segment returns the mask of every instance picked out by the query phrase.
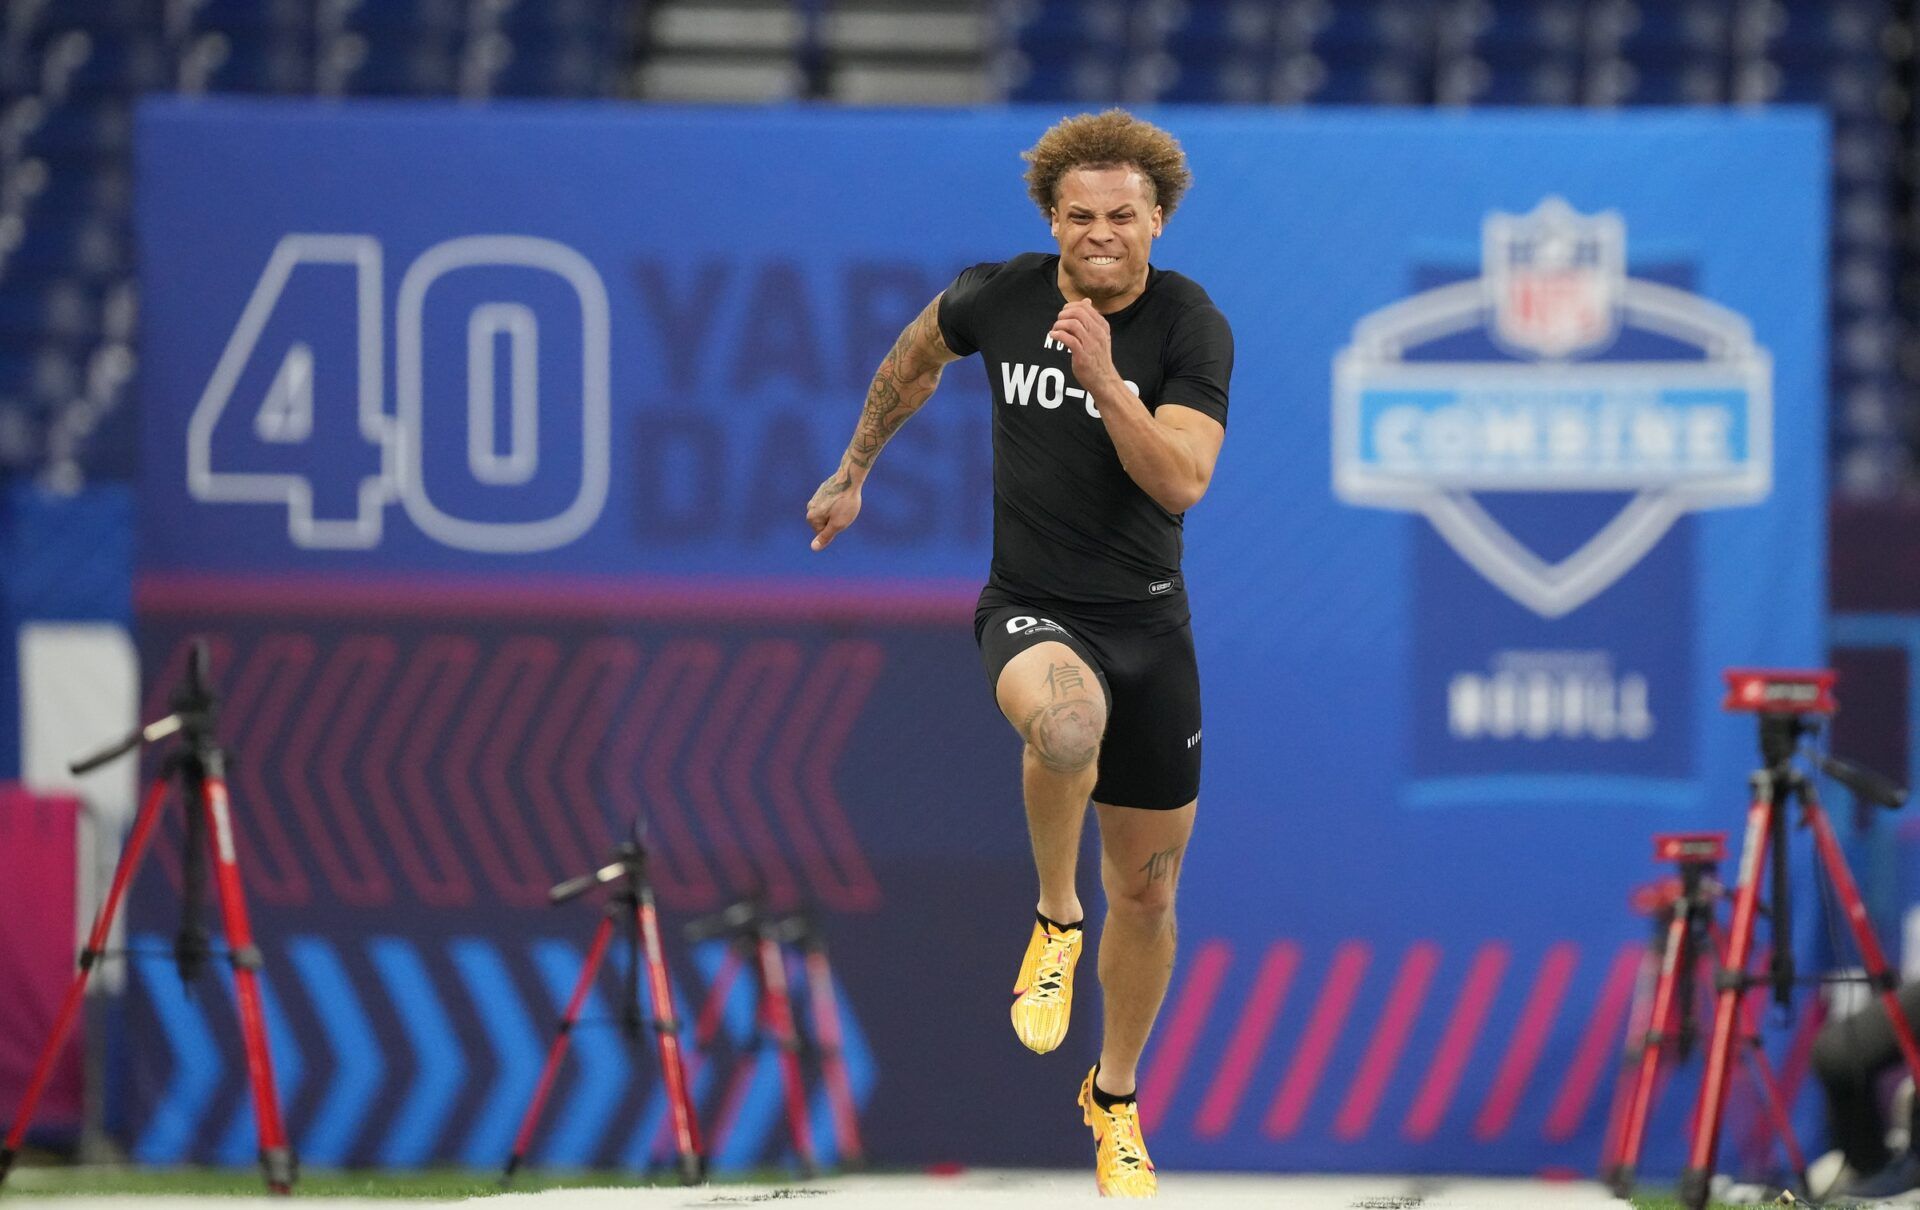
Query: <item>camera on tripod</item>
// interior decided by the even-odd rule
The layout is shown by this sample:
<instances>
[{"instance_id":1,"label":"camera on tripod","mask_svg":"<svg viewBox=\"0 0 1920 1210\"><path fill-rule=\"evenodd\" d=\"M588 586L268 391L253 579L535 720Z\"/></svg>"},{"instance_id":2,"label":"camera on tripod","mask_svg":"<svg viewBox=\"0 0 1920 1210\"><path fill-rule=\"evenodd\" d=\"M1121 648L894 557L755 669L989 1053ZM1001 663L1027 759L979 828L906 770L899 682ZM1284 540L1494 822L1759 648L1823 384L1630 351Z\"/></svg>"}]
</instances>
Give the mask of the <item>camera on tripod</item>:
<instances>
[{"instance_id":1,"label":"camera on tripod","mask_svg":"<svg viewBox=\"0 0 1920 1210\"><path fill-rule=\"evenodd\" d=\"M1779 773L1800 749L1800 739L1818 734L1827 719L1839 708L1832 691L1838 675L1830 670L1731 669L1723 674L1728 688L1722 707L1730 711L1759 714L1761 752L1769 770ZM1819 771L1839 782L1864 803L1897 810L1906 802L1906 790L1884 776L1820 751L1804 753Z\"/></svg>"}]
</instances>

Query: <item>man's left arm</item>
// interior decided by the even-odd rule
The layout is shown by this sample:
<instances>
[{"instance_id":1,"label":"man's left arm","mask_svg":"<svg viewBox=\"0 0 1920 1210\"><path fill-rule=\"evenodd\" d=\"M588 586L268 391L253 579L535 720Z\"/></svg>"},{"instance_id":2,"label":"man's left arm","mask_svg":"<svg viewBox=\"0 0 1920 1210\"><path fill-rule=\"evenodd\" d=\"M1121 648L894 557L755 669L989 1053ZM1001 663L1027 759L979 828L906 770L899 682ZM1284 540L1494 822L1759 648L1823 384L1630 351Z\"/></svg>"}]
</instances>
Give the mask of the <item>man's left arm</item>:
<instances>
[{"instance_id":1,"label":"man's left arm","mask_svg":"<svg viewBox=\"0 0 1920 1210\"><path fill-rule=\"evenodd\" d=\"M1124 470L1144 492L1169 513L1182 514L1200 500L1208 488L1224 437L1224 427L1210 416L1180 404L1164 403L1152 412L1116 376L1110 387L1090 388Z\"/></svg>"},{"instance_id":2,"label":"man's left arm","mask_svg":"<svg viewBox=\"0 0 1920 1210\"><path fill-rule=\"evenodd\" d=\"M1125 471L1136 484L1169 513L1182 514L1200 500L1208 488L1224 437L1223 423L1199 409L1168 400L1151 412L1125 385L1112 360L1110 330L1106 320L1088 301L1078 300L1065 307L1050 334L1072 352L1075 378L1089 391Z\"/></svg>"}]
</instances>

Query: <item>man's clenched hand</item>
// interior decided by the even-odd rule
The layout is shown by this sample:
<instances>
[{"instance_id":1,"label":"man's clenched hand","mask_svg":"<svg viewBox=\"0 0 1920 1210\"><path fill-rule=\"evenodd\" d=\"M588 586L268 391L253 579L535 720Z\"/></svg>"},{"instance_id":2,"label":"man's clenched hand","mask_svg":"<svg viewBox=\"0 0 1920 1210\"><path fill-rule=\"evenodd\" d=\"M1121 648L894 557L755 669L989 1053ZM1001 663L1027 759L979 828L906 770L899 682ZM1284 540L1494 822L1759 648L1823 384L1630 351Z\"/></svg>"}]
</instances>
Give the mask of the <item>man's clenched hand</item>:
<instances>
[{"instance_id":1,"label":"man's clenched hand","mask_svg":"<svg viewBox=\"0 0 1920 1210\"><path fill-rule=\"evenodd\" d=\"M1074 377L1085 389L1094 390L1109 387L1120 379L1113 360L1110 324L1088 299L1080 299L1069 303L1062 309L1049 333L1049 338L1064 345L1071 352Z\"/></svg>"}]
</instances>

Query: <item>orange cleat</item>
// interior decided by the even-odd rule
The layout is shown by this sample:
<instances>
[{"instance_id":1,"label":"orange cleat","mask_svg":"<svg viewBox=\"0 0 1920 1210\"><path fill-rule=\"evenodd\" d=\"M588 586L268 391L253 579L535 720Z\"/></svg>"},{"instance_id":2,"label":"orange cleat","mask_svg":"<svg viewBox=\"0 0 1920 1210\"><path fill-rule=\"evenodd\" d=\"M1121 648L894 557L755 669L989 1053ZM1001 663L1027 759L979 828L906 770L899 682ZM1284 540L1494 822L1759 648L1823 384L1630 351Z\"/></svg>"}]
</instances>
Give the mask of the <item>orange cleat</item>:
<instances>
[{"instance_id":1,"label":"orange cleat","mask_svg":"<svg viewBox=\"0 0 1920 1210\"><path fill-rule=\"evenodd\" d=\"M1046 1053L1058 1047L1067 1033L1071 1006L1073 973L1082 950L1083 930L1077 926L1060 930L1036 921L1014 989L1015 998L1011 1010L1012 1025L1021 1042L1036 1053Z\"/></svg>"},{"instance_id":2,"label":"orange cleat","mask_svg":"<svg viewBox=\"0 0 1920 1210\"><path fill-rule=\"evenodd\" d=\"M1110 1109L1102 1108L1094 1098L1095 1067L1088 1074L1081 1087L1078 1098L1086 1124L1092 1128L1096 1145L1096 1180L1101 1197L1149 1198L1157 1196L1157 1177L1155 1168L1147 1152L1139 1121L1137 1103L1130 1101L1117 1103Z\"/></svg>"}]
</instances>

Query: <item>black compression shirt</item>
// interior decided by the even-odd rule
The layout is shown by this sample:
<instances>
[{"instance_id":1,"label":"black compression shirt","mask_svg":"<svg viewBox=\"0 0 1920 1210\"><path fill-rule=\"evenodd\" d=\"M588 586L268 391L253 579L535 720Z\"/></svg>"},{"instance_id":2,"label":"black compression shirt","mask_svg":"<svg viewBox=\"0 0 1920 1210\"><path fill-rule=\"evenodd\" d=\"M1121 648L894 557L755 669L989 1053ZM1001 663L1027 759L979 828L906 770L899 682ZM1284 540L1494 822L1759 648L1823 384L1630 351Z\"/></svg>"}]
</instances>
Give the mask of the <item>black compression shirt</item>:
<instances>
[{"instance_id":1,"label":"black compression shirt","mask_svg":"<svg viewBox=\"0 0 1920 1210\"><path fill-rule=\"evenodd\" d=\"M1070 353L1046 337L1066 301L1057 286L1058 255L1023 254L1005 262L980 264L963 271L941 297L937 319L948 347L962 356L981 351L994 398L994 549L990 583L1025 597L1061 602L1114 605L1185 598L1181 579L1182 517L1162 508L1126 474L1092 402L1073 377ZM1225 424L1234 345L1227 321L1198 284L1176 273L1150 268L1145 294L1119 312L1108 315L1115 367L1151 411L1163 404L1186 405Z\"/></svg>"}]
</instances>

